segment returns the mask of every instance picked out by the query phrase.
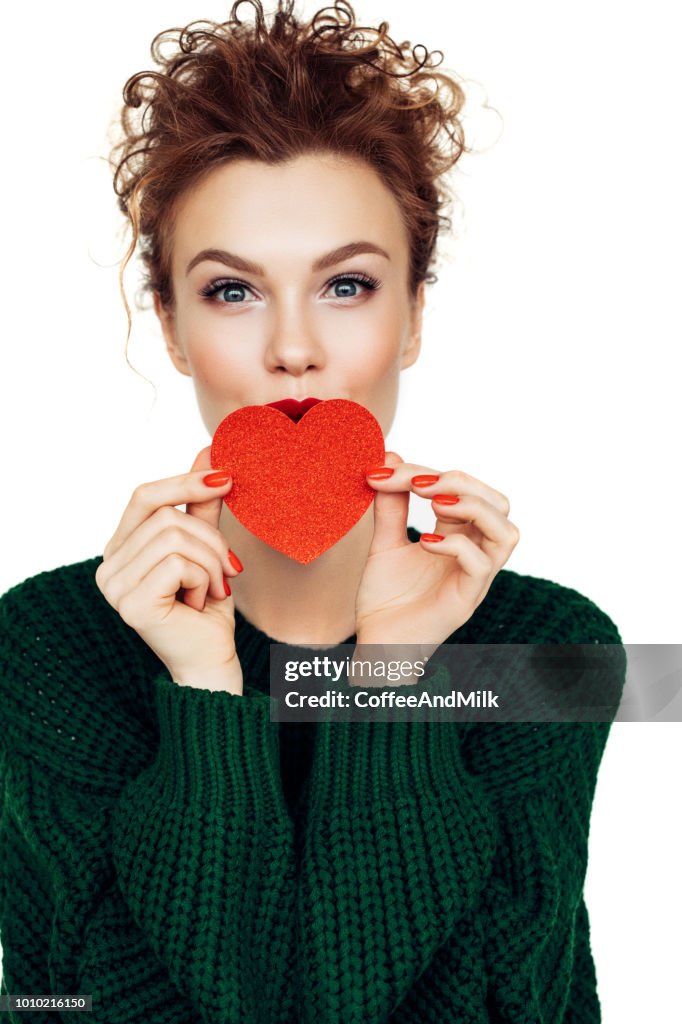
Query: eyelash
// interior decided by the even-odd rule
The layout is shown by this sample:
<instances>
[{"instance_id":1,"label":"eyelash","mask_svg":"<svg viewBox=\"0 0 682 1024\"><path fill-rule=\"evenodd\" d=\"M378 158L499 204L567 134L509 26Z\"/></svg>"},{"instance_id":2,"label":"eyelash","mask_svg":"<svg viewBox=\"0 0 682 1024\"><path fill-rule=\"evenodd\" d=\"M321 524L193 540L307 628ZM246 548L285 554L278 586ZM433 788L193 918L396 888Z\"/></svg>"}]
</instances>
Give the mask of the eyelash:
<instances>
[{"instance_id":1,"label":"eyelash","mask_svg":"<svg viewBox=\"0 0 682 1024\"><path fill-rule=\"evenodd\" d=\"M325 291L338 282L350 279L361 283L370 292L376 291L380 286L379 280L363 273L350 272L338 275L326 283ZM210 283L199 291L200 295L212 301L216 294L231 285L242 287L252 291L251 286L237 279L223 278ZM232 304L237 305L241 303L223 303L227 305ZM352 300L356 296L346 296ZM343 300L343 295L336 298Z\"/></svg>"}]
</instances>

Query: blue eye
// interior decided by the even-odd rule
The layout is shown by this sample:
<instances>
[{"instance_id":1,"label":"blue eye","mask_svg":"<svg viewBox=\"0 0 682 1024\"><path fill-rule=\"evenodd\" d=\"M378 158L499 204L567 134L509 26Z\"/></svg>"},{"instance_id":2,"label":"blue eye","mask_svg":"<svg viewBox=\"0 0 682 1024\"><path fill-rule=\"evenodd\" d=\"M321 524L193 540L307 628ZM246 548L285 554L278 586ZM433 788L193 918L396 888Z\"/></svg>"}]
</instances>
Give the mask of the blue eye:
<instances>
[{"instance_id":1,"label":"blue eye","mask_svg":"<svg viewBox=\"0 0 682 1024\"><path fill-rule=\"evenodd\" d=\"M241 304L232 300L236 292L239 300L239 293L252 290L245 283L234 280L226 280L224 279L213 282L199 292L201 295L207 298L215 300L217 296L221 296L220 302L224 304Z\"/></svg>"},{"instance_id":2,"label":"blue eye","mask_svg":"<svg viewBox=\"0 0 682 1024\"><path fill-rule=\"evenodd\" d=\"M221 289L221 297L227 302L231 302L235 297L235 293L243 293L245 289L243 285L237 284L230 284Z\"/></svg>"},{"instance_id":3,"label":"blue eye","mask_svg":"<svg viewBox=\"0 0 682 1024\"><path fill-rule=\"evenodd\" d=\"M244 304L239 300L245 291L253 293L251 288L244 282L234 279L219 279L210 283L204 288L200 289L199 295L220 304ZM337 294L333 297L351 299L358 296L358 283L369 292L375 291L379 286L378 280L362 273L347 273L336 277L327 283L326 289L336 285L341 285L346 288L350 286L353 291L349 294Z\"/></svg>"},{"instance_id":4,"label":"blue eye","mask_svg":"<svg viewBox=\"0 0 682 1024\"><path fill-rule=\"evenodd\" d=\"M379 287L379 283L376 279L363 274L355 273L340 275L330 281L327 287L341 285L346 288L351 285L354 290L351 294L336 294L336 298L354 298L358 294L357 285L359 282L369 292L374 291Z\"/></svg>"}]
</instances>

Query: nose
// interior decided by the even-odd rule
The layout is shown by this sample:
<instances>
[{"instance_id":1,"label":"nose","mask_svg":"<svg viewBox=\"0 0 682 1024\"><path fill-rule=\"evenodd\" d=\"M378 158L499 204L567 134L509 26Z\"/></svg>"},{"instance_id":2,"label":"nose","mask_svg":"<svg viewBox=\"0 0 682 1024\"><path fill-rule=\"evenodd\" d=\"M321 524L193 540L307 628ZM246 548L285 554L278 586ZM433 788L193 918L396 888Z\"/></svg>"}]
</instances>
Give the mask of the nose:
<instances>
[{"instance_id":1,"label":"nose","mask_svg":"<svg viewBox=\"0 0 682 1024\"><path fill-rule=\"evenodd\" d=\"M307 371L322 368L324 361L324 352L320 339L313 326L300 310L290 308L278 310L266 352L266 361L268 369L274 372L284 370L298 377Z\"/></svg>"}]
</instances>

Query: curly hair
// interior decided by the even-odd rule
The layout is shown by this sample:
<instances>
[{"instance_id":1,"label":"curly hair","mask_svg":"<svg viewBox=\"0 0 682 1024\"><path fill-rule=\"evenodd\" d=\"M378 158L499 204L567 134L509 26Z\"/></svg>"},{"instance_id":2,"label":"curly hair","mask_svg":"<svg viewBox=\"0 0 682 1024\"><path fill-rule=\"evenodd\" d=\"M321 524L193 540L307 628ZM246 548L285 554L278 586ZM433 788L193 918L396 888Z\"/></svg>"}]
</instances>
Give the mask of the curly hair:
<instances>
[{"instance_id":1,"label":"curly hair","mask_svg":"<svg viewBox=\"0 0 682 1024\"><path fill-rule=\"evenodd\" d=\"M313 151L359 157L371 165L398 202L409 239L409 294L414 298L420 282L434 283L438 278L431 269L439 229L453 226L443 210L452 200L441 178L467 149L460 115L466 95L454 77L431 70L442 62L443 52L392 41L385 21L376 28L358 27L352 6L344 0L319 10L308 23L300 23L293 11L293 0L280 0L268 28L260 0L236 0L227 22L195 21L185 27L165 30L154 38L150 52L160 70L135 73L125 84L120 122L123 134L110 155L118 204L132 226L132 240L120 268L121 289L130 324L130 313L123 286L123 273L138 244L144 267L143 291L156 292L165 308L174 305L169 252L175 203L188 187L216 166L240 157L276 164ZM255 11L255 24L241 22L236 14L242 2L250 2Z\"/></svg>"}]
</instances>

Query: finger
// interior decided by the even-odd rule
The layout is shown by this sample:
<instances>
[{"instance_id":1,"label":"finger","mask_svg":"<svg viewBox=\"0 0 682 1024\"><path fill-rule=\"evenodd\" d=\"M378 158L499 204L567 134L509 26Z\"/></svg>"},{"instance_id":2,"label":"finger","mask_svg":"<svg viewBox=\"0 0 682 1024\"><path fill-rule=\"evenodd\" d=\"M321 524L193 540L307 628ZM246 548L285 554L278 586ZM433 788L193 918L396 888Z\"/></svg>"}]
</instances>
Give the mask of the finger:
<instances>
[{"instance_id":1,"label":"finger","mask_svg":"<svg viewBox=\"0 0 682 1024\"><path fill-rule=\"evenodd\" d=\"M493 560L484 553L478 545L463 533L451 534L440 541L427 540L434 535L422 534L419 541L428 551L446 558L453 558L462 573L448 573L439 590L438 598L448 600L456 597L473 601L484 586L494 570Z\"/></svg>"},{"instance_id":2,"label":"finger","mask_svg":"<svg viewBox=\"0 0 682 1024\"><path fill-rule=\"evenodd\" d=\"M117 609L125 595L137 589L143 580L157 565L168 563L177 567L178 574L174 594L181 587L188 586L181 581L180 572L186 571L187 562L200 566L209 582L212 596L222 600L225 596L223 581L223 568L221 560L212 548L190 534L173 527L156 535L150 543L141 550L135 558L108 578L105 585L106 598ZM164 593L161 597L169 596ZM203 584L204 577L200 577Z\"/></svg>"},{"instance_id":3,"label":"finger","mask_svg":"<svg viewBox=\"0 0 682 1024\"><path fill-rule=\"evenodd\" d=\"M118 526L104 551L104 558L108 560L137 527L163 506L177 506L188 501L205 502L219 502L219 496L226 494L231 486L231 481L217 488L212 488L202 482L206 473L204 469L140 485L135 489Z\"/></svg>"},{"instance_id":4,"label":"finger","mask_svg":"<svg viewBox=\"0 0 682 1024\"><path fill-rule=\"evenodd\" d=\"M122 619L137 630L157 623L158 610L168 606L170 615L178 588L178 581L194 594L194 610L202 610L209 584L209 578L202 566L185 559L177 553L173 553L153 567L134 590L128 592L120 600L117 609Z\"/></svg>"},{"instance_id":5,"label":"finger","mask_svg":"<svg viewBox=\"0 0 682 1024\"><path fill-rule=\"evenodd\" d=\"M187 502L186 511L188 515L205 522L215 529L218 529L224 498L229 492L229 488L224 487L216 488L207 487L206 489L216 495L205 500ZM194 461L191 472L202 470L209 474L213 468L210 455L212 446L207 446L200 451ZM220 467L219 472L229 472L229 468Z\"/></svg>"},{"instance_id":6,"label":"finger","mask_svg":"<svg viewBox=\"0 0 682 1024\"><path fill-rule=\"evenodd\" d=\"M366 476L367 483L376 488L382 493L393 491L408 491L412 490L411 478L418 474L438 477L440 471L412 463L405 463L395 452L385 452L384 465L393 468L393 474L382 479L374 479ZM379 467L371 467L375 470Z\"/></svg>"},{"instance_id":7,"label":"finger","mask_svg":"<svg viewBox=\"0 0 682 1024\"><path fill-rule=\"evenodd\" d=\"M510 505L506 496L474 477L460 470L442 471L421 465L403 462L390 476L384 479L373 479L367 478L367 482L381 492L412 490L420 496L431 498L435 493L444 493L456 495L472 494L486 500L505 515L509 515Z\"/></svg>"},{"instance_id":8,"label":"finger","mask_svg":"<svg viewBox=\"0 0 682 1024\"><path fill-rule=\"evenodd\" d=\"M185 535L193 536L213 550L220 561L226 575L235 575L237 571L229 559L227 543L219 532L195 517L191 517L173 507L165 506L157 510L128 537L113 555L103 562L98 571L98 579L103 583L131 562L160 535L164 536L169 544L169 550L178 549Z\"/></svg>"},{"instance_id":9,"label":"finger","mask_svg":"<svg viewBox=\"0 0 682 1024\"><path fill-rule=\"evenodd\" d=\"M435 533L451 533L464 523L473 525L480 531L482 538L480 543L486 554L491 554L492 549L508 546L518 529L498 509L482 498L471 495L461 495L456 503L438 500L438 496L432 497L432 507L437 517L436 522Z\"/></svg>"},{"instance_id":10,"label":"finger","mask_svg":"<svg viewBox=\"0 0 682 1024\"><path fill-rule=\"evenodd\" d=\"M472 495L486 501L504 515L508 516L510 509L510 504L508 498L500 492L474 477L460 470L450 470L440 474L439 480L435 483L427 486L418 488L419 493L431 498L436 494L456 495L460 497L464 495Z\"/></svg>"},{"instance_id":11,"label":"finger","mask_svg":"<svg viewBox=\"0 0 682 1024\"><path fill-rule=\"evenodd\" d=\"M407 523L409 508L409 492L391 491L381 492L377 491L374 500L374 531L369 556L400 546L408 541L407 534ZM386 452L384 461L384 465L395 467L401 465L403 460L396 452Z\"/></svg>"}]
</instances>

